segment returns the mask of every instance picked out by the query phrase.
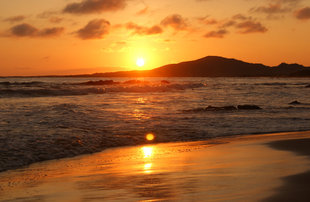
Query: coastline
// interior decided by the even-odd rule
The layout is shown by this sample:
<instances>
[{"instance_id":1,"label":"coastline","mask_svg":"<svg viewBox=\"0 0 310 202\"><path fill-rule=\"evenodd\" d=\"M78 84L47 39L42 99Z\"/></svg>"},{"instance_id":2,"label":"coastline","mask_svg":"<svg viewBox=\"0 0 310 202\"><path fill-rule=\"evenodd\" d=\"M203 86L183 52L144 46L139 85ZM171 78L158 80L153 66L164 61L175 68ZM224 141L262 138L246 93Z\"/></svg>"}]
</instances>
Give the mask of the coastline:
<instances>
[{"instance_id":1,"label":"coastline","mask_svg":"<svg viewBox=\"0 0 310 202\"><path fill-rule=\"evenodd\" d=\"M195 196L195 200L204 199L211 201L219 200L242 201L279 201L290 196L301 201L308 199L306 195L310 180L302 180L310 176L310 163L309 159L310 149L310 131L302 132L278 133L220 138L205 141L177 143L166 143L108 149L98 153L70 158L36 163L21 169L7 171L0 173L0 200L43 200L47 201L90 200L122 200L126 201L147 200L190 200Z\"/></svg>"}]
</instances>

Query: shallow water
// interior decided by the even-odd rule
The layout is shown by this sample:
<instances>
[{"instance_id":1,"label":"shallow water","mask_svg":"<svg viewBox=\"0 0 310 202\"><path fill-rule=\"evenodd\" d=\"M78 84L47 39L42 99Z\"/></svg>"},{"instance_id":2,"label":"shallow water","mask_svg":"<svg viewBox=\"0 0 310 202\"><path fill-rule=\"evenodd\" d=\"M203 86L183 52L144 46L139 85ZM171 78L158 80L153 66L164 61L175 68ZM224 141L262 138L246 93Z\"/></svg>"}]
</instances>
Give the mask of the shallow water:
<instances>
[{"instance_id":1,"label":"shallow water","mask_svg":"<svg viewBox=\"0 0 310 202\"><path fill-rule=\"evenodd\" d=\"M217 140L180 143L171 143L109 149L92 155L87 155L55 161L50 161L34 164L26 168L0 173L0 200L9 201L261 201L275 194L277 188L281 187L283 177L305 172L309 167L309 160L301 156L297 156L290 152L275 150L267 146L267 142L284 138L289 134L276 135L270 135L240 138L234 141L223 138Z\"/></svg>"},{"instance_id":2,"label":"shallow water","mask_svg":"<svg viewBox=\"0 0 310 202\"><path fill-rule=\"evenodd\" d=\"M155 142L171 142L203 140L220 136L287 131L297 131L310 130L310 88L305 88L309 83L309 79L299 78L145 78L139 81L134 81L128 78L113 78L114 82L107 82L103 85L92 85L97 83L87 83L88 81L111 80L106 78L0 78L0 171L18 167L39 161L73 156L100 151L107 148L119 146L145 144L145 134L153 132L156 136ZM210 105L216 107L244 105L258 105L262 110L200 110ZM288 103L297 100L302 104L292 105Z\"/></svg>"}]
</instances>

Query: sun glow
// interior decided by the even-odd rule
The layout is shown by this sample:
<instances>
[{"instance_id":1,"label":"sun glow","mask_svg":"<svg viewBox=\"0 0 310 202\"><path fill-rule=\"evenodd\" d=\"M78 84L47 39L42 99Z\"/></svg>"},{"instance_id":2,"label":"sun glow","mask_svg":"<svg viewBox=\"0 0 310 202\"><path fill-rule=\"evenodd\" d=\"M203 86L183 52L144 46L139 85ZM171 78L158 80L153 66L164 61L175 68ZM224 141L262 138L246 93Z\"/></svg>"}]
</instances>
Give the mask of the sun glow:
<instances>
[{"instance_id":1,"label":"sun glow","mask_svg":"<svg viewBox=\"0 0 310 202\"><path fill-rule=\"evenodd\" d=\"M142 58L138 58L136 62L136 65L139 67L143 67L145 64L145 60Z\"/></svg>"},{"instance_id":2,"label":"sun glow","mask_svg":"<svg viewBox=\"0 0 310 202\"><path fill-rule=\"evenodd\" d=\"M146 139L149 141L150 141L154 140L155 136L151 133L150 133L146 135Z\"/></svg>"},{"instance_id":3,"label":"sun glow","mask_svg":"<svg viewBox=\"0 0 310 202\"><path fill-rule=\"evenodd\" d=\"M143 155L144 153L144 158L150 158L153 154L153 147L142 147Z\"/></svg>"}]
</instances>

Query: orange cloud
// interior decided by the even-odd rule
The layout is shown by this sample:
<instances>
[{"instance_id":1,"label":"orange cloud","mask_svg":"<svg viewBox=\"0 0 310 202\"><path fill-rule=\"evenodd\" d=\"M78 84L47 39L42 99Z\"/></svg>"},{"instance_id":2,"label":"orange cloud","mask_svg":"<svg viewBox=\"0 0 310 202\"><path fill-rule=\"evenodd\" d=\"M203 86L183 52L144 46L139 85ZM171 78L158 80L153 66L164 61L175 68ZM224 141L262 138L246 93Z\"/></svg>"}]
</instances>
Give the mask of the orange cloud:
<instances>
[{"instance_id":1,"label":"orange cloud","mask_svg":"<svg viewBox=\"0 0 310 202\"><path fill-rule=\"evenodd\" d=\"M283 13L290 11L290 8L286 7L284 7L280 4L270 4L266 6L261 6L256 8L252 8L251 11L259 13L264 13L270 15L274 14Z\"/></svg>"},{"instance_id":2,"label":"orange cloud","mask_svg":"<svg viewBox=\"0 0 310 202\"><path fill-rule=\"evenodd\" d=\"M87 25L76 32L77 36L82 39L86 40L87 39L101 39L106 35L109 33L110 26L110 22L106 20L102 19L96 19L91 21L87 24Z\"/></svg>"},{"instance_id":3,"label":"orange cloud","mask_svg":"<svg viewBox=\"0 0 310 202\"><path fill-rule=\"evenodd\" d=\"M45 37L51 37L58 36L63 33L64 29L63 27L54 27L52 28L47 28L40 31L39 30L38 36Z\"/></svg>"},{"instance_id":4,"label":"orange cloud","mask_svg":"<svg viewBox=\"0 0 310 202\"><path fill-rule=\"evenodd\" d=\"M306 7L302 8L296 11L295 12L294 14L296 18L302 20L306 20L310 19L310 7Z\"/></svg>"},{"instance_id":5,"label":"orange cloud","mask_svg":"<svg viewBox=\"0 0 310 202\"><path fill-rule=\"evenodd\" d=\"M239 14L234 15L232 18L232 19L237 20L249 20L253 18L249 16L250 17L244 16L244 15L239 13Z\"/></svg>"},{"instance_id":6,"label":"orange cloud","mask_svg":"<svg viewBox=\"0 0 310 202\"><path fill-rule=\"evenodd\" d=\"M183 30L187 29L188 26L185 19L180 15L178 14L175 14L168 16L162 20L161 24L166 27L171 27L175 29L176 30Z\"/></svg>"},{"instance_id":7,"label":"orange cloud","mask_svg":"<svg viewBox=\"0 0 310 202\"><path fill-rule=\"evenodd\" d=\"M146 35L150 35L159 34L163 32L162 28L158 25L155 25L151 27L148 27L140 26L134 23L130 22L126 24L126 28L130 30L134 30L133 34Z\"/></svg>"},{"instance_id":8,"label":"orange cloud","mask_svg":"<svg viewBox=\"0 0 310 202\"><path fill-rule=\"evenodd\" d=\"M269 30L261 24L262 23L252 21L250 20L246 21L240 23L235 26L236 28L241 30L240 33L244 34L260 32L261 33L263 33Z\"/></svg>"},{"instance_id":9,"label":"orange cloud","mask_svg":"<svg viewBox=\"0 0 310 202\"><path fill-rule=\"evenodd\" d=\"M82 2L78 3L71 3L66 6L63 11L64 12L74 14L82 14L99 13L107 11L115 11L123 9L126 7L126 0L83 0Z\"/></svg>"},{"instance_id":10,"label":"orange cloud","mask_svg":"<svg viewBox=\"0 0 310 202\"><path fill-rule=\"evenodd\" d=\"M8 37L9 36L22 37L53 37L58 36L63 33L64 29L63 27L59 27L47 28L40 30L37 28L31 25L26 23L22 23L22 24L17 25L10 28Z\"/></svg>"},{"instance_id":11,"label":"orange cloud","mask_svg":"<svg viewBox=\"0 0 310 202\"><path fill-rule=\"evenodd\" d=\"M205 34L204 37L207 38L223 38L224 36L224 35L228 34L228 31L224 29L222 29L215 31L211 31Z\"/></svg>"},{"instance_id":12,"label":"orange cloud","mask_svg":"<svg viewBox=\"0 0 310 202\"><path fill-rule=\"evenodd\" d=\"M7 22L14 23L24 20L26 17L22 15L17 15L19 16L15 16L4 19L3 21Z\"/></svg>"},{"instance_id":13,"label":"orange cloud","mask_svg":"<svg viewBox=\"0 0 310 202\"><path fill-rule=\"evenodd\" d=\"M33 26L26 23L22 23L24 24L20 24L15 26L10 29L12 35L15 36L21 37L30 36L36 36L37 32L38 34L38 29L34 27Z\"/></svg>"},{"instance_id":14,"label":"orange cloud","mask_svg":"<svg viewBox=\"0 0 310 202\"><path fill-rule=\"evenodd\" d=\"M203 17L195 18L201 23L207 25L213 25L218 23L218 21L217 20L212 18L213 19L209 19L209 16L205 16L207 17Z\"/></svg>"}]
</instances>

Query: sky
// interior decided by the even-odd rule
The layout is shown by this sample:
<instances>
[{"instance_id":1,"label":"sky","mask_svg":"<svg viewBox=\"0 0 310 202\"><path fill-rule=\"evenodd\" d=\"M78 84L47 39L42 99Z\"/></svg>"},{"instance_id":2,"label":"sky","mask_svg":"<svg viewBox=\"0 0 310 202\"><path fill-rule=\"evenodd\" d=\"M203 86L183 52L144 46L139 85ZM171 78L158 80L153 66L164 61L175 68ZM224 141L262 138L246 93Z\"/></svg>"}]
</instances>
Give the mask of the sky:
<instances>
[{"instance_id":1,"label":"sky","mask_svg":"<svg viewBox=\"0 0 310 202\"><path fill-rule=\"evenodd\" d=\"M163 65L202 58L209 55L213 55L239 59L247 62L262 63L266 65L275 66L283 62L303 64L310 67L310 0L304 0L138 0L0 0L0 76L53 75L76 74L103 72L124 71L138 69L152 69ZM145 65L141 67L137 66L136 62L139 58L144 60Z\"/></svg>"}]
</instances>

